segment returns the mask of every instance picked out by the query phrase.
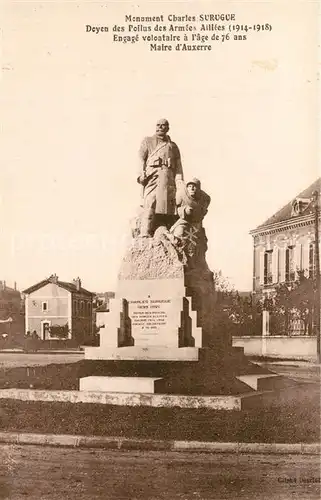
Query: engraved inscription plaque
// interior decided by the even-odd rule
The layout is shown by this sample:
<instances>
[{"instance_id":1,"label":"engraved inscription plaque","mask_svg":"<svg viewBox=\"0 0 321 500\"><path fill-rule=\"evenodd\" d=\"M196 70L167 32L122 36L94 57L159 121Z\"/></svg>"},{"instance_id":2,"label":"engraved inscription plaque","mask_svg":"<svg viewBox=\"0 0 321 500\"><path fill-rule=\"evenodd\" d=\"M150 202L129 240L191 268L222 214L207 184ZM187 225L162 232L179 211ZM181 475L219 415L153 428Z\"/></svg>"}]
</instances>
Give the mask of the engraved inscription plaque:
<instances>
[{"instance_id":1,"label":"engraved inscription plaque","mask_svg":"<svg viewBox=\"0 0 321 500\"><path fill-rule=\"evenodd\" d=\"M133 300L129 301L129 315L131 322L131 333L136 345L169 345L176 345L178 340L178 329L180 325L180 302L175 299L148 299Z\"/></svg>"}]
</instances>

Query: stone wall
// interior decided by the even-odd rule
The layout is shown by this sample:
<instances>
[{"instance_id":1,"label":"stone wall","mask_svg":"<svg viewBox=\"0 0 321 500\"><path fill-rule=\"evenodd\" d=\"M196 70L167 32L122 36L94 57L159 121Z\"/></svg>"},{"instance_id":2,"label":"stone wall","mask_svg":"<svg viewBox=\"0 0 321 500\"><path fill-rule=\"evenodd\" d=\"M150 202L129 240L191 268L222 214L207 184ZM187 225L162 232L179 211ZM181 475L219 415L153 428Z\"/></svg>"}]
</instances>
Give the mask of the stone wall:
<instances>
[{"instance_id":1,"label":"stone wall","mask_svg":"<svg viewBox=\"0 0 321 500\"><path fill-rule=\"evenodd\" d=\"M282 358L307 360L316 361L317 345L317 340L315 336L297 336L293 337L283 336L264 337L260 336L244 336L240 337L233 337L233 347L244 347L244 354L247 356L262 356L282 359Z\"/></svg>"}]
</instances>

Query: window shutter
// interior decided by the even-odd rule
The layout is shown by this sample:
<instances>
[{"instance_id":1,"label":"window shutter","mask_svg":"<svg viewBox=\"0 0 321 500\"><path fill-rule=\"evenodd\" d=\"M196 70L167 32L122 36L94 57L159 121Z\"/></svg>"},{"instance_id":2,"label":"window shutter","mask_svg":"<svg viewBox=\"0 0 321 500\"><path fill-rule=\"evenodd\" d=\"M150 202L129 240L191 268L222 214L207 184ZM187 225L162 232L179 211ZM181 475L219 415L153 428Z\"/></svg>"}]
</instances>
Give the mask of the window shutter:
<instances>
[{"instance_id":1,"label":"window shutter","mask_svg":"<svg viewBox=\"0 0 321 500\"><path fill-rule=\"evenodd\" d=\"M265 252L263 247L261 247L259 257L259 265L260 263L259 270L259 279L260 285L263 285L264 283L264 268Z\"/></svg>"},{"instance_id":2,"label":"window shutter","mask_svg":"<svg viewBox=\"0 0 321 500\"><path fill-rule=\"evenodd\" d=\"M272 279L273 283L278 283L279 279L279 250L277 246L276 245L273 249L272 258Z\"/></svg>"},{"instance_id":3,"label":"window shutter","mask_svg":"<svg viewBox=\"0 0 321 500\"><path fill-rule=\"evenodd\" d=\"M309 274L309 259L310 243L309 241L305 241L302 248L302 268L305 272L305 275L308 276Z\"/></svg>"},{"instance_id":4,"label":"window shutter","mask_svg":"<svg viewBox=\"0 0 321 500\"><path fill-rule=\"evenodd\" d=\"M286 259L286 249L285 247L281 247L279 250L279 282L285 282L285 277Z\"/></svg>"},{"instance_id":5,"label":"window shutter","mask_svg":"<svg viewBox=\"0 0 321 500\"><path fill-rule=\"evenodd\" d=\"M297 275L298 270L302 270L302 245L301 243L297 243L294 250L295 253L294 256L295 270Z\"/></svg>"}]
</instances>

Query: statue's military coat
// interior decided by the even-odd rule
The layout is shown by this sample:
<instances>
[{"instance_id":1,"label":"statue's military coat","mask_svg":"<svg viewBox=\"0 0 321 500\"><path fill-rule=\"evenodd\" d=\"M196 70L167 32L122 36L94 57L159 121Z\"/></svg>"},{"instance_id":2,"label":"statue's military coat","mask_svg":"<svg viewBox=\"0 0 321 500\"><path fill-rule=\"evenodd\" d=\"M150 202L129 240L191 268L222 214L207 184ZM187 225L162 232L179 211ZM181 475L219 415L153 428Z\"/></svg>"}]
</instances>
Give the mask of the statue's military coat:
<instances>
[{"instance_id":1,"label":"statue's military coat","mask_svg":"<svg viewBox=\"0 0 321 500\"><path fill-rule=\"evenodd\" d=\"M148 209L151 208L158 214L164 214L171 215L175 214L176 208L175 202L176 186L176 182L183 179L182 167L180 153L178 146L167 135L163 140L155 136L145 138L142 142L139 153L141 162L138 180L143 186L143 192L144 208Z\"/></svg>"}]
</instances>

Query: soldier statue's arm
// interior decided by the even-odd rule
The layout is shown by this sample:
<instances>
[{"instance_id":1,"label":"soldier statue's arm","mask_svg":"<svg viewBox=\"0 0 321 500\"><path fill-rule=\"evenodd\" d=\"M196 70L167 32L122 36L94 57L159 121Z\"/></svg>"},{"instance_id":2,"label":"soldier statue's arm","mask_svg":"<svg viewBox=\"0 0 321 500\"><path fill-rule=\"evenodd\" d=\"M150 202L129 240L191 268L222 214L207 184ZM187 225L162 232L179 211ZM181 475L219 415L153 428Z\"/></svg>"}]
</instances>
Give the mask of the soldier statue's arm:
<instances>
[{"instance_id":1,"label":"soldier statue's arm","mask_svg":"<svg viewBox=\"0 0 321 500\"><path fill-rule=\"evenodd\" d=\"M178 147L174 142L173 145L173 150L175 161L175 171L176 169L175 175L175 179L176 185L178 188L178 182L181 187L181 184L184 178L182 165L180 151Z\"/></svg>"},{"instance_id":2,"label":"soldier statue's arm","mask_svg":"<svg viewBox=\"0 0 321 500\"><path fill-rule=\"evenodd\" d=\"M143 185L144 185L146 177L146 163L148 156L148 151L147 138L144 138L141 144L139 151L139 166L137 178L137 182Z\"/></svg>"},{"instance_id":3,"label":"soldier statue's arm","mask_svg":"<svg viewBox=\"0 0 321 500\"><path fill-rule=\"evenodd\" d=\"M192 210L190 204L189 198L186 189L185 183L182 180L182 182L177 190L176 195L176 202L177 212L178 216L182 219L186 219L191 213Z\"/></svg>"},{"instance_id":4,"label":"soldier statue's arm","mask_svg":"<svg viewBox=\"0 0 321 500\"><path fill-rule=\"evenodd\" d=\"M173 142L174 146L173 151L174 149L175 168L175 174L176 196L176 204L177 206L181 204L182 200L185 195L185 186L184 182L183 169L182 165L180 152L178 146L174 143Z\"/></svg>"},{"instance_id":5,"label":"soldier statue's arm","mask_svg":"<svg viewBox=\"0 0 321 500\"><path fill-rule=\"evenodd\" d=\"M176 182L176 191L175 200L177 208L178 209L186 204L187 197L186 188L184 181L180 182L177 184Z\"/></svg>"}]
</instances>

